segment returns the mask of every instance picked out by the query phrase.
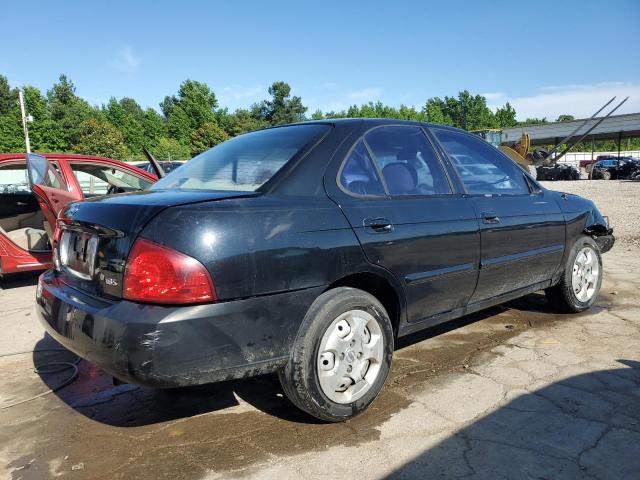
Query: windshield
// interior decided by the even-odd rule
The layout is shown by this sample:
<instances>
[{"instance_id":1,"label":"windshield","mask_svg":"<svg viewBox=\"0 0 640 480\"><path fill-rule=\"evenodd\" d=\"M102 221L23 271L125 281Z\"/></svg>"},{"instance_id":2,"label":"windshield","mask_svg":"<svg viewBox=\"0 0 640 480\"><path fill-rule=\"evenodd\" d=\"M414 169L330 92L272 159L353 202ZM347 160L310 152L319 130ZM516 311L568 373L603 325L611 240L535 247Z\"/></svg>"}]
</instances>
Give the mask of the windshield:
<instances>
[{"instance_id":1,"label":"windshield","mask_svg":"<svg viewBox=\"0 0 640 480\"><path fill-rule=\"evenodd\" d=\"M151 190L170 189L245 191L255 191L272 177L290 160L307 146L318 140L330 127L326 125L310 124L308 125L297 125L257 131L236 137L217 146L195 157L154 184Z\"/></svg>"}]
</instances>

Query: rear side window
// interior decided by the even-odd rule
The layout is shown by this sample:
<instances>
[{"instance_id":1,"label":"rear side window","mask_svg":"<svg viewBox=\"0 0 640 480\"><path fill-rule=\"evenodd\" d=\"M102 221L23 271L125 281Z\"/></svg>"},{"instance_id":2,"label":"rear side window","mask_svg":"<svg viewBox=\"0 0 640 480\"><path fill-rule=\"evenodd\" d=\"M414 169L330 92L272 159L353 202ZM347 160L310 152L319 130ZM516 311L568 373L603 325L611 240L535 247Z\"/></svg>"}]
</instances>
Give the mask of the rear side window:
<instances>
[{"instance_id":1,"label":"rear side window","mask_svg":"<svg viewBox=\"0 0 640 480\"><path fill-rule=\"evenodd\" d=\"M357 195L386 195L371 158L363 141L361 139L352 150L342 168L340 175L340 181L342 186L348 191Z\"/></svg>"},{"instance_id":2,"label":"rear side window","mask_svg":"<svg viewBox=\"0 0 640 480\"><path fill-rule=\"evenodd\" d=\"M529 194L530 192L521 169L513 162L504 156L493 146L473 135L433 128L432 131L450 158L468 193L473 194Z\"/></svg>"},{"instance_id":3,"label":"rear side window","mask_svg":"<svg viewBox=\"0 0 640 480\"><path fill-rule=\"evenodd\" d=\"M18 163L0 166L0 194L8 194L31 193L28 181L26 166L24 163L16 164Z\"/></svg>"},{"instance_id":4,"label":"rear side window","mask_svg":"<svg viewBox=\"0 0 640 480\"><path fill-rule=\"evenodd\" d=\"M41 185L58 189L62 189L62 178L58 166L54 163L49 162L44 156L30 153L27 162L28 173L31 177L32 182L37 185Z\"/></svg>"},{"instance_id":5,"label":"rear side window","mask_svg":"<svg viewBox=\"0 0 640 480\"><path fill-rule=\"evenodd\" d=\"M375 129L365 136L365 140L369 146L380 169L390 195L395 196L447 194L451 193L451 189L439 160L421 128L417 127L390 126Z\"/></svg>"},{"instance_id":6,"label":"rear side window","mask_svg":"<svg viewBox=\"0 0 640 480\"><path fill-rule=\"evenodd\" d=\"M108 193L116 193L129 192L146 189L151 185L151 182L142 178L127 172L122 169L107 165L94 164L90 163L72 163L71 166L85 197L104 195Z\"/></svg>"},{"instance_id":7,"label":"rear side window","mask_svg":"<svg viewBox=\"0 0 640 480\"><path fill-rule=\"evenodd\" d=\"M227 141L197 156L155 183L151 189L180 189L242 191L255 191L274 176L283 166L299 153L316 142L331 128L327 125L309 124L275 128L244 134Z\"/></svg>"}]
</instances>

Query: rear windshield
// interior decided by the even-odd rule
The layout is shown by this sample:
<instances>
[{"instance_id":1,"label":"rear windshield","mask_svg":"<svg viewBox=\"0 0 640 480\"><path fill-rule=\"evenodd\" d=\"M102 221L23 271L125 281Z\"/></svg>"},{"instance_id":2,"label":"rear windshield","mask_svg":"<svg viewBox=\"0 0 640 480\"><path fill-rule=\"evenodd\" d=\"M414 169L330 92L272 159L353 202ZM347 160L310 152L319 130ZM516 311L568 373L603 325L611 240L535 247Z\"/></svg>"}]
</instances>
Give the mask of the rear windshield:
<instances>
[{"instance_id":1,"label":"rear windshield","mask_svg":"<svg viewBox=\"0 0 640 480\"><path fill-rule=\"evenodd\" d=\"M326 125L311 124L309 125L299 125L263 130L242 135L227 141L195 157L154 184L151 190L168 189L247 191L255 191L272 177L290 160L298 153L319 139L330 127Z\"/></svg>"}]
</instances>

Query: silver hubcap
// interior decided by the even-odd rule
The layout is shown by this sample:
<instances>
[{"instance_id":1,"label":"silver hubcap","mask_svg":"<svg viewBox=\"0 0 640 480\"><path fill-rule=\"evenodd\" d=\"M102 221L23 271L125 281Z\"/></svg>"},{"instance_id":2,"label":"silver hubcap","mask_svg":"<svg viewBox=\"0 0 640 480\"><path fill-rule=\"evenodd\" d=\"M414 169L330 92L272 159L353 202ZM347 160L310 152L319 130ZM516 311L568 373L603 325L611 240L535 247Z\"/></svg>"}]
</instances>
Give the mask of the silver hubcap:
<instances>
[{"instance_id":1,"label":"silver hubcap","mask_svg":"<svg viewBox=\"0 0 640 480\"><path fill-rule=\"evenodd\" d=\"M384 351L384 341L380 326L375 318L367 312L362 310L350 310L337 317L331 324L322 337L317 360L317 368L320 385L325 395L331 400L337 403L344 404L352 402L360 398L367 393L375 381L381 369Z\"/></svg>"},{"instance_id":2,"label":"silver hubcap","mask_svg":"<svg viewBox=\"0 0 640 480\"><path fill-rule=\"evenodd\" d=\"M572 286L574 293L579 301L586 302L590 300L595 293L597 286L600 271L600 267L596 253L591 246L584 246L578 253L573 264L572 277Z\"/></svg>"}]
</instances>

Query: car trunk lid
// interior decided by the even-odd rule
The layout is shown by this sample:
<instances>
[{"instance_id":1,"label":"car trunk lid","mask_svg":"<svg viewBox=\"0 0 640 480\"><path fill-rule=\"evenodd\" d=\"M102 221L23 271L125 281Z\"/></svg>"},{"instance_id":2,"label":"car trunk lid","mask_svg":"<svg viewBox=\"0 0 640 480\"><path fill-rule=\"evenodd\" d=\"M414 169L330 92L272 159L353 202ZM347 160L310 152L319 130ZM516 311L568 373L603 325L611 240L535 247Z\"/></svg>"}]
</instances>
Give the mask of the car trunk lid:
<instances>
[{"instance_id":1,"label":"car trunk lid","mask_svg":"<svg viewBox=\"0 0 640 480\"><path fill-rule=\"evenodd\" d=\"M155 190L99 198L71 204L62 212L58 222L54 253L54 264L64 282L89 294L102 297L122 298L123 276L127 258L135 240L145 225L167 207L246 196L254 196L254 193L221 191L171 191Z\"/></svg>"}]
</instances>

